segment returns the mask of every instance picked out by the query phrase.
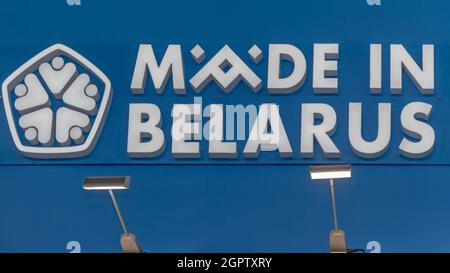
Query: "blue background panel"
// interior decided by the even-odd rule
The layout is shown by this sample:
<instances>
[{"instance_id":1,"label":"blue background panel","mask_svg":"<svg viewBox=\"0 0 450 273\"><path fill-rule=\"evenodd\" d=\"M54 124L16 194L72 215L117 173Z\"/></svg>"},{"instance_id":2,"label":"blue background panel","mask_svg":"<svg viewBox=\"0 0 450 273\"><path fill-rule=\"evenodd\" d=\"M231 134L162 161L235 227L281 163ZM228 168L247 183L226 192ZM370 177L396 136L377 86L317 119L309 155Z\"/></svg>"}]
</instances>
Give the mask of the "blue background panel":
<instances>
[{"instance_id":1,"label":"blue background panel","mask_svg":"<svg viewBox=\"0 0 450 273\"><path fill-rule=\"evenodd\" d=\"M337 128L333 140L342 153L341 159L332 161L336 163L383 164L449 164L448 152L450 144L441 136L450 135L450 104L446 92L450 87L446 71L450 71L450 52L447 26L450 22L447 13L442 12L450 3L437 0L435 5L409 0L407 9L399 5L405 1L388 2L379 7L368 6L365 1L319 1L244 2L199 2L195 3L130 1L125 5L114 2L84 1L80 7L70 7L63 1L43 4L27 1L6 4L1 20L6 20L0 29L4 37L0 58L2 62L0 77L5 78L28 59L54 43L63 43L78 51L101 69L111 80L114 92L110 113L96 149L87 157L71 160L52 160L51 164L78 164L82 163L123 164L234 164L234 160L211 160L207 153L207 141L201 141L201 160L177 160L172 157L170 136L171 120L170 113L174 103L192 103L196 94L189 86L188 81L201 67L190 56L189 52L197 43L202 44L209 59L226 44L230 45L263 80L263 88L256 95L242 82L229 94L224 93L213 82L201 92L204 106L214 103L225 104L259 105L263 103L277 103L294 152L293 159L281 160L277 152L263 154L258 160L245 160L241 154L246 141L238 141L239 164L298 164L329 163L318 146L313 161L300 157L300 115L301 103L316 102L328 103L334 107L338 115ZM138 49L140 43L152 43L160 60L169 44L181 44L183 50L187 96L175 96L170 79L163 95L157 95L150 80L144 95L132 95L130 85ZM129 103L153 103L159 106L163 115L163 127L167 144L165 151L158 159L131 159L126 153ZM403 95L389 95L389 44L402 43L416 60L421 64L422 44L435 44L436 87L434 96L422 96L405 72L403 83ZM290 95L269 95L266 87L268 43L290 43L300 47L306 56L308 68L306 82L300 90ZM369 160L361 159L352 152L348 139L348 106L349 102L363 102L363 136L370 140L376 137L377 103L392 102L392 136L389 150L381 157ZM400 128L400 113L404 106L413 101L423 101L433 105L433 113L429 122L436 131L435 152L420 161L407 159L399 154L398 146L405 135ZM314 95L312 88L312 60L314 43L340 43L339 76L339 95ZM369 43L383 43L383 95L369 95ZM4 164L47 164L49 160L31 160L22 156L14 146L7 126L1 126L0 161ZM246 52L254 43L263 48L264 58L258 65L252 63ZM22 19L19 23L13 15L20 12ZM0 115L0 124L6 124L5 115ZM386 23L396 17L396 24ZM67 22L55 26L55 21ZM289 65L283 71L289 74ZM29 7L22 11L23 5Z\"/></svg>"},{"instance_id":2,"label":"blue background panel","mask_svg":"<svg viewBox=\"0 0 450 273\"><path fill-rule=\"evenodd\" d=\"M65 1L4 1L0 10L0 77L2 81L28 59L54 43L66 44L96 64L111 80L114 91L110 114L94 151L86 158L66 160L34 160L23 157L13 145L2 106L0 112L0 252L67 252L65 247L68 241L80 241L83 252L120 252L119 238L121 230L107 192L88 192L81 189L82 178L92 175L129 175L133 176L130 190L116 193L130 231L136 233L144 250L151 252L322 252L328 250L328 232L332 227L331 204L328 184L309 180L308 165L319 163L353 163L353 178L337 183L336 192L340 224L347 234L349 247L364 248L369 241L380 241L383 252L450 251L449 184L450 145L446 138L450 133L450 103L448 97L450 63L450 2L445 0L382 1L381 7L368 6L365 0L261 1L83 1L80 7L69 7ZM207 142L202 141L202 159L181 161L171 158L169 145L163 155L156 159L133 160L126 155L126 135L129 103L154 103L160 106L164 119L166 139L169 144L170 112L173 103L192 103L195 93L189 88L187 97L174 96L169 83L164 95L158 97L149 83L145 95L131 95L130 84L139 43L152 43L160 59L168 44L182 44L187 80L200 68L189 56L189 50L198 42L205 48L208 59L225 44L229 44L266 83L268 43L291 43L303 49L308 65L308 77L302 89L290 96L269 96L264 86L256 96L242 83L229 94L224 94L213 83L203 90L203 103L243 104L278 103L294 152L294 159L281 161L277 153L268 153L255 160L213 161L205 153ZM300 104L305 102L324 102L334 106L338 115L338 128L333 138L343 155L340 160L326 160L319 150L314 160L302 160L299 155ZM403 43L415 59L420 60L422 44L435 44L436 80L435 96L421 96L409 78L404 76L404 95L394 96L389 95L388 44ZM393 109L391 146L386 154L375 160L361 160L351 151L347 137L347 104L355 101L363 103L365 129L366 137L374 136L376 129L376 106L378 102L391 102ZM434 104L430 123L436 131L435 151L423 160L408 160L400 156L397 148L403 135L399 127L399 113L405 104L417 100ZM312 45L316 43L340 43L339 79L340 96L317 96L312 93ZM379 96L369 96L369 43L383 43L383 93ZM245 52L254 44L260 45L265 55L259 66L251 63ZM239 142L240 151L245 143Z\"/></svg>"},{"instance_id":3,"label":"blue background panel","mask_svg":"<svg viewBox=\"0 0 450 273\"><path fill-rule=\"evenodd\" d=\"M328 250L328 233L332 226L331 201L328 182L310 182L307 167L295 166L183 166L56 166L1 167L2 185L0 204L0 251L45 251L64 252L66 243L73 240L80 242L83 252L120 251L119 237L121 228L108 194L102 191L86 191L81 188L81 180L88 175L133 175L130 191L117 191L117 198L129 230L137 235L144 250L150 252L324 252ZM383 252L420 252L449 251L450 239L446 234L450 227L450 218L446 216L450 203L448 196L448 179L450 172L448 167L425 166L418 168L403 166L354 166L352 179L336 182L337 209L340 225L347 233L349 247L364 248L368 242L374 240L380 242Z\"/></svg>"}]
</instances>

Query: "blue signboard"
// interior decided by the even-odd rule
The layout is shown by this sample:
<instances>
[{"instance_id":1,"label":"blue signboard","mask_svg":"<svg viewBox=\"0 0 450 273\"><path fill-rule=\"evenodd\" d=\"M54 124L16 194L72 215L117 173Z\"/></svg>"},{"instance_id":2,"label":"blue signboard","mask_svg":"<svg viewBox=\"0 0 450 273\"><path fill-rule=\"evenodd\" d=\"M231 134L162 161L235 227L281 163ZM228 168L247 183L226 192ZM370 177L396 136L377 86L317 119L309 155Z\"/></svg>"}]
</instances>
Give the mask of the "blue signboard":
<instances>
[{"instance_id":1,"label":"blue signboard","mask_svg":"<svg viewBox=\"0 0 450 273\"><path fill-rule=\"evenodd\" d=\"M85 192L81 187L84 177L104 175L131 175L131 190L116 193L129 229L138 235L142 248L150 252L319 252L328 250L328 231L332 226L328 184L310 180L309 166L321 164L352 164L352 178L335 184L341 226L345 229L349 246L390 252L405 251L449 251L450 241L446 236L450 223L446 216L450 203L447 198L449 167L450 103L447 99L450 81L446 75L450 70L449 2L445 1L372 1L360 0L187 2L183 1L82 1L8 1L0 9L0 78L2 82L2 106L0 121L0 251L69 252L73 245L85 252L120 251L119 236L121 232L106 192ZM275 142L251 139L258 131L258 121L264 123L262 135L278 134ZM216 126L223 127L216 142L207 137ZM177 131L183 129L181 140Z\"/></svg>"}]
</instances>

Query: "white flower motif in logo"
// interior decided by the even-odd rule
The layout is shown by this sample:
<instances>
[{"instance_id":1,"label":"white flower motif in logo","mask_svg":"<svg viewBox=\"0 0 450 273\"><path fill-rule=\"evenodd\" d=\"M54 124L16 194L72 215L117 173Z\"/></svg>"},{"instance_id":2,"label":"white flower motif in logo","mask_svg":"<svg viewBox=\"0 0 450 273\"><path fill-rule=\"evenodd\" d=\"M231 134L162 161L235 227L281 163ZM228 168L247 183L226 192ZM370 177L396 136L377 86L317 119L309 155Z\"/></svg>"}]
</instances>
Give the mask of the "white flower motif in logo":
<instances>
[{"instance_id":1,"label":"white flower motif in logo","mask_svg":"<svg viewBox=\"0 0 450 273\"><path fill-rule=\"evenodd\" d=\"M26 156L36 158L69 158L85 156L92 150L101 131L109 109L112 93L110 81L98 68L78 53L63 45L57 44L46 49L28 61L13 73L3 82L2 91L8 124L16 147Z\"/></svg>"}]
</instances>

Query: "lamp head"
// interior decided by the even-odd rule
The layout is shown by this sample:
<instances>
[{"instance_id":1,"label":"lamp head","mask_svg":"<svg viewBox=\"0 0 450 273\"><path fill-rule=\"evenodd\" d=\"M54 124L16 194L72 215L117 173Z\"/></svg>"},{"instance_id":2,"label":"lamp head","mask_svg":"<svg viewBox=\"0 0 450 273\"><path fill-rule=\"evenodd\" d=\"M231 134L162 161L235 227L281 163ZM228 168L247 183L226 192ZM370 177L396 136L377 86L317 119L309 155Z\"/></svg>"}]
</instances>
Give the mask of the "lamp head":
<instances>
[{"instance_id":1,"label":"lamp head","mask_svg":"<svg viewBox=\"0 0 450 273\"><path fill-rule=\"evenodd\" d=\"M88 177L84 179L83 185L83 189L88 190L113 190L128 189L130 185L131 176L99 176L97 177Z\"/></svg>"},{"instance_id":2,"label":"lamp head","mask_svg":"<svg viewBox=\"0 0 450 273\"><path fill-rule=\"evenodd\" d=\"M351 176L351 165L321 165L319 166L311 166L310 169L311 180L325 179L329 179L350 178Z\"/></svg>"}]
</instances>

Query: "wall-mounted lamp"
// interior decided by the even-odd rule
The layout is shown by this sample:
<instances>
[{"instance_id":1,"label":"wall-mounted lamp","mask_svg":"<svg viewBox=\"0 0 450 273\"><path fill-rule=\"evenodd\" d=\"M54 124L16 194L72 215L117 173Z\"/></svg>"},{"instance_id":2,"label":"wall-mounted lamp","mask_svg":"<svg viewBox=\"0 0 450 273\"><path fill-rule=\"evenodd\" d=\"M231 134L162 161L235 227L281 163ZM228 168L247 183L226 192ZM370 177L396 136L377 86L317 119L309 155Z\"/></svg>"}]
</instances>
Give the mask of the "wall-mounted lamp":
<instances>
[{"instance_id":1,"label":"wall-mounted lamp","mask_svg":"<svg viewBox=\"0 0 450 273\"><path fill-rule=\"evenodd\" d=\"M335 198L334 187L334 179L349 178L351 177L351 165L325 165L321 166L314 166L310 167L311 180L329 180L331 193L333 213L334 229L330 232L329 236L330 244L330 253L347 253L347 248L345 236L345 231L338 229L338 222L337 218Z\"/></svg>"},{"instance_id":2,"label":"wall-mounted lamp","mask_svg":"<svg viewBox=\"0 0 450 273\"><path fill-rule=\"evenodd\" d=\"M123 230L123 233L120 240L123 252L126 253L140 253L141 250L138 244L137 239L135 235L128 232L114 194L113 190L124 190L129 188L130 184L131 176L105 176L103 177L89 177L85 178L83 185L83 189L88 190L108 190L114 206L121 225Z\"/></svg>"}]
</instances>

